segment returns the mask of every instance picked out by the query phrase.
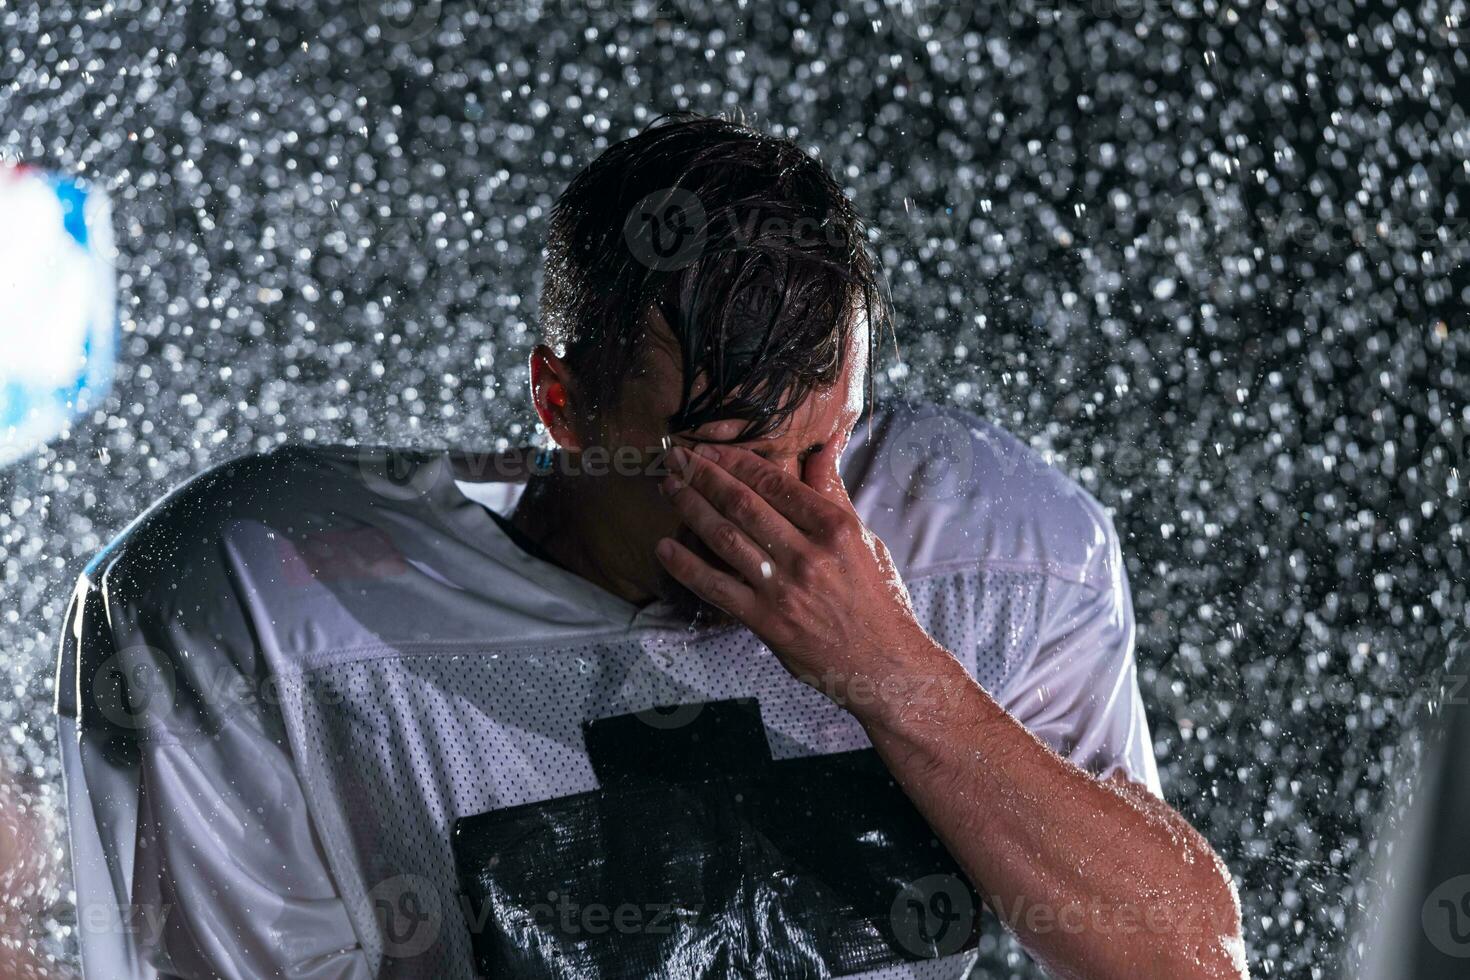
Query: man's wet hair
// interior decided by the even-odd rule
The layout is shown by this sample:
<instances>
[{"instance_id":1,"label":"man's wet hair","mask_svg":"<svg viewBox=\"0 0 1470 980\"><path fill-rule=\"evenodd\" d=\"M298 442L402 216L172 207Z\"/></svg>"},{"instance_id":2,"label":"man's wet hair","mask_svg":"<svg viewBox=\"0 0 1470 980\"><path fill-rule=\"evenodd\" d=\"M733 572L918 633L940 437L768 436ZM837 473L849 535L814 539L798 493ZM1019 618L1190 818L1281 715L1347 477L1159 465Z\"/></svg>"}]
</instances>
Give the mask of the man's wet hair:
<instances>
[{"instance_id":1,"label":"man's wet hair","mask_svg":"<svg viewBox=\"0 0 1470 980\"><path fill-rule=\"evenodd\" d=\"M748 423L732 442L760 438L778 430L808 393L836 381L853 330L867 330L870 366L892 315L885 282L858 212L823 165L791 140L763 133L741 122L682 113L661 117L637 135L611 146L573 179L552 210L547 240L541 315L546 340L568 364L594 413L614 408L627 375L637 368L653 311L662 314L678 345L684 374L680 408L668 419L669 433L687 432L713 420L742 419ZM707 385L695 396L693 386L701 379Z\"/></svg>"}]
</instances>

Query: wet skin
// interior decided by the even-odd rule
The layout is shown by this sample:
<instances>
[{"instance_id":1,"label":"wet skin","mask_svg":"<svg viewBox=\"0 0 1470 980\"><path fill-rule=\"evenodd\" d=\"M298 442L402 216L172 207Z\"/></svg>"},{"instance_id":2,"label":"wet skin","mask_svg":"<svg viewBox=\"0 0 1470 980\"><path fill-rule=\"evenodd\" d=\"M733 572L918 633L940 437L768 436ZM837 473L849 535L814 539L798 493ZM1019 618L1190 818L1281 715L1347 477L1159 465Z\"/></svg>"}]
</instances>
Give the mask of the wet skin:
<instances>
[{"instance_id":1,"label":"wet skin","mask_svg":"<svg viewBox=\"0 0 1470 980\"><path fill-rule=\"evenodd\" d=\"M918 623L886 547L860 520L837 473L837 462L861 411L867 349L856 338L837 383L809 394L781 432L736 446L711 442L736 437L744 423L724 420L675 437L663 481L640 474L577 477L558 472L532 479L513 519L564 566L634 603L670 597L708 626L738 621L765 642L792 674L831 697L862 724L879 756L991 906L1053 976L1084 978L1239 978L1246 974L1238 901L1228 871L1204 839L1168 804L1123 778L1099 779L1057 755L1002 709ZM611 412L580 411L576 378L549 349L538 348L531 361L537 411L563 452L577 453L589 446L659 446L667 435L663 422L678 408L679 365L672 339L653 322L644 356Z\"/></svg>"}]
</instances>

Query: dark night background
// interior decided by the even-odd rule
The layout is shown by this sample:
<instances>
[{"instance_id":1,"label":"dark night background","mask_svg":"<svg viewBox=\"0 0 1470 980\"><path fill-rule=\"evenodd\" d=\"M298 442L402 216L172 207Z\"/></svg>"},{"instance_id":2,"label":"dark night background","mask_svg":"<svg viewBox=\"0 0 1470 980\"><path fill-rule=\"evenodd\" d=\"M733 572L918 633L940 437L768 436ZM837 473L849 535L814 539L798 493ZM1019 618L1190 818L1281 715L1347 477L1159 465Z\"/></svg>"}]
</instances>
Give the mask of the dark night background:
<instances>
[{"instance_id":1,"label":"dark night background","mask_svg":"<svg viewBox=\"0 0 1470 980\"><path fill-rule=\"evenodd\" d=\"M493 0L161 3L0 0L0 156L86 176L113 196L123 306L118 378L108 403L51 446L0 473L0 643L7 676L0 702L0 758L55 833L61 790L48 707L58 619L82 564L153 498L206 465L290 439L481 447L529 437L524 361L535 332L540 239L553 196L604 147L669 109L735 110L818 151L870 219L898 309L899 349L884 354L881 393L921 393L988 415L1045 450L1116 513L1137 608L1140 673L1167 795L1222 853L1239 883L1254 977L1334 977L1348 964L1380 812L1402 793L1419 753L1411 725L1449 692L1441 684L1469 634L1465 530L1470 363L1465 266L1470 163L1464 2L1018 0L969 6L926 3ZM33 933L49 956L72 956L70 886L59 874L43 886ZM984 976L1038 975L1010 943L990 939Z\"/></svg>"}]
</instances>

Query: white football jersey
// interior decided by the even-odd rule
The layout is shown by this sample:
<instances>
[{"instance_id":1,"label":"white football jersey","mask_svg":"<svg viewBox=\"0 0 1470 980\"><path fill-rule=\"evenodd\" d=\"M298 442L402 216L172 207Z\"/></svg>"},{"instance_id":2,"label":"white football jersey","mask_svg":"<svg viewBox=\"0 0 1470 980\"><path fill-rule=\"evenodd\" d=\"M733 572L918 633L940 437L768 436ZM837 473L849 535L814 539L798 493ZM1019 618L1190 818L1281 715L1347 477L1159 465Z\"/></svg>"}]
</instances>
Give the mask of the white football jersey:
<instances>
[{"instance_id":1,"label":"white football jersey","mask_svg":"<svg viewBox=\"0 0 1470 980\"><path fill-rule=\"evenodd\" d=\"M59 660L58 703L82 954L87 978L469 978L476 974L474 919L465 912L453 838L456 821L599 791L584 740L587 723L641 712L656 724L715 702L755 703L773 764L870 747L854 717L791 675L747 629L689 631L662 603L638 608L518 546L494 515L510 513L521 484L463 477L445 453L405 453L394 470L380 453L350 448L287 447L233 461L201 475L158 502L88 566L71 601ZM1004 708L1060 754L1098 775L1120 772L1158 792L1158 775L1135 676L1133 607L1112 521L1089 494L1000 427L956 410L901 405L860 421L841 467L859 514L886 543L906 581L920 622ZM973 949L933 959L896 959L857 977L963 977L974 961Z\"/></svg>"}]
</instances>

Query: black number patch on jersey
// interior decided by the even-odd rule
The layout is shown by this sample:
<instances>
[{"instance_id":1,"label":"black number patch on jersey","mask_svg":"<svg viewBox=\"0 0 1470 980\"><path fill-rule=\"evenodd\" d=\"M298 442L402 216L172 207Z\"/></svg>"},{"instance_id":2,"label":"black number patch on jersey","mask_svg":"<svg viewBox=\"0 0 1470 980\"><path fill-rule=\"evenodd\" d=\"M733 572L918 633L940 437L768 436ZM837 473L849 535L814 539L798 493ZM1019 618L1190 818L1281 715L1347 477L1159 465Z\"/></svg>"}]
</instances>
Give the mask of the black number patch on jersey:
<instances>
[{"instance_id":1,"label":"black number patch on jersey","mask_svg":"<svg viewBox=\"0 0 1470 980\"><path fill-rule=\"evenodd\" d=\"M584 726L587 748L599 781L599 790L459 819L453 832L455 857L479 973L492 978L812 978L845 976L901 962L951 955L976 945L980 902L959 867L871 749L773 762L755 700L712 702L598 720Z\"/></svg>"}]
</instances>

